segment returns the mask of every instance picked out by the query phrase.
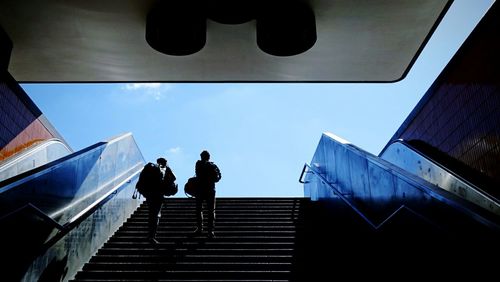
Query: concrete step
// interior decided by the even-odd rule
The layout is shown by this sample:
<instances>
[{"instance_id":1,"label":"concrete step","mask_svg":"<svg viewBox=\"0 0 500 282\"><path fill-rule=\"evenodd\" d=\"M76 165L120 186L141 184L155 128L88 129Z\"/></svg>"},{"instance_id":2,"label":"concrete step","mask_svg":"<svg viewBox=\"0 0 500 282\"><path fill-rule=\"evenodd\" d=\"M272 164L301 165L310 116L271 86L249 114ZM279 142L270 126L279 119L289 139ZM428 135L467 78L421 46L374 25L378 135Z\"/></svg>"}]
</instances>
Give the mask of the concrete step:
<instances>
[{"instance_id":1,"label":"concrete step","mask_svg":"<svg viewBox=\"0 0 500 282\"><path fill-rule=\"evenodd\" d=\"M239 248L241 247L250 248L260 248L264 247L269 248L291 248L295 246L294 242L280 242L282 241L269 242L258 241L252 242L228 242L227 240L223 241L214 241L210 240L205 242L196 241L178 242L166 241L156 245L156 248L167 248L171 249L173 247L177 248L184 247L197 247L201 246L208 247ZM107 242L101 249L112 248L121 248L125 249L132 248L147 248L152 247L150 243L146 241L142 242Z\"/></svg>"},{"instance_id":2,"label":"concrete step","mask_svg":"<svg viewBox=\"0 0 500 282\"><path fill-rule=\"evenodd\" d=\"M298 235L305 226L303 214L309 201L301 198L218 198L216 204L215 238L207 238L205 233L194 236L193 231L196 224L194 199L181 198L167 198L163 207L157 233L159 244L153 245L148 240L148 213L147 204L143 203L136 211L98 251L77 275L73 281L221 281L245 281L249 282L268 281L300 281L292 279L298 258L296 248Z\"/></svg>"},{"instance_id":3,"label":"concrete step","mask_svg":"<svg viewBox=\"0 0 500 282\"><path fill-rule=\"evenodd\" d=\"M122 281L126 281L129 279L141 279L153 281L157 281L159 279L178 279L187 280L198 279L198 280L206 278L213 280L232 279L240 279L244 276L246 279L261 280L273 280L277 279L286 280L290 279L291 271L243 270L171 270L166 269L164 270L153 270L149 271L133 270L89 270L78 273L76 277L78 279L102 279L104 280L109 278L114 279L122 279Z\"/></svg>"},{"instance_id":4,"label":"concrete step","mask_svg":"<svg viewBox=\"0 0 500 282\"><path fill-rule=\"evenodd\" d=\"M258 236L228 236L227 234L221 235L216 232L216 237L211 239L207 239L205 234L198 236L188 237L184 234L180 234L167 236L157 236L157 239L163 242L172 242L179 243L191 241L200 241L207 240L216 241L220 240L232 242L257 242L255 241L264 242L292 242L296 240L295 234L288 236L284 235L264 236L266 235ZM115 234L108 242L146 242L148 237L142 236L119 236Z\"/></svg>"},{"instance_id":5,"label":"concrete step","mask_svg":"<svg viewBox=\"0 0 500 282\"><path fill-rule=\"evenodd\" d=\"M243 255L219 254L189 254L187 253L182 255L182 260L178 260L179 263L186 262L233 262L237 261L243 263L243 262L252 263L283 263L292 261L294 259L293 255L254 254L254 255L247 254ZM171 261L172 258L179 259L174 253L167 254L158 252L159 253L147 254L136 254L118 255L114 254L110 255L102 254L92 257L91 262L101 262L105 263L118 262L124 263L131 262L160 262Z\"/></svg>"},{"instance_id":6,"label":"concrete step","mask_svg":"<svg viewBox=\"0 0 500 282\"><path fill-rule=\"evenodd\" d=\"M164 271L168 270L187 271L191 270L194 271L214 271L223 269L226 271L290 271L292 266L292 262L241 262L239 261L231 262L211 261L213 262L197 261L187 262L183 261L179 262L172 259L170 262L166 261L158 262L150 262L146 261L142 262L93 262L87 263L83 269L85 271L101 271L105 270L114 271L126 271L132 269L135 271Z\"/></svg>"}]
</instances>

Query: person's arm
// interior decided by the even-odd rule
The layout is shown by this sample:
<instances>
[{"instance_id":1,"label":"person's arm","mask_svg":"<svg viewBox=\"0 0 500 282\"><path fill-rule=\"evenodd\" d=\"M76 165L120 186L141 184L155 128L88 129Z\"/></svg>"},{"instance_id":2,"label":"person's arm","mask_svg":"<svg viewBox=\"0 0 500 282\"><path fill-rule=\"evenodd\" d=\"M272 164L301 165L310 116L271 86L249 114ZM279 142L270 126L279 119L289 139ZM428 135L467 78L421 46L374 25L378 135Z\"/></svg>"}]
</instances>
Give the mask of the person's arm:
<instances>
[{"instance_id":1,"label":"person's arm","mask_svg":"<svg viewBox=\"0 0 500 282\"><path fill-rule=\"evenodd\" d=\"M199 177L200 175L201 169L200 165L200 161L197 161L195 167L195 173L196 177Z\"/></svg>"}]
</instances>

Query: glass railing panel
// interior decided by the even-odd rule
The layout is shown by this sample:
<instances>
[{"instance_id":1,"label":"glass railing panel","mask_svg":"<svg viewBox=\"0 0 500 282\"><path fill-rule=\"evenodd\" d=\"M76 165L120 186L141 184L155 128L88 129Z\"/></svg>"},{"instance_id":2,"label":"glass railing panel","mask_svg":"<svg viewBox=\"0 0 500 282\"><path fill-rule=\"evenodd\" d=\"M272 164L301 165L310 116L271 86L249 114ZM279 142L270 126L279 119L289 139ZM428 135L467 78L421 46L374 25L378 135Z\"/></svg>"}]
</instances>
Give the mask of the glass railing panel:
<instances>
[{"instance_id":1,"label":"glass railing panel","mask_svg":"<svg viewBox=\"0 0 500 282\"><path fill-rule=\"evenodd\" d=\"M131 134L126 134L106 142L102 142L81 151L39 168L21 179L0 188L0 202L2 206L0 217L27 204L32 204L57 222L62 225L68 224L72 219L100 199L107 196L115 188L134 175L138 173L144 164L144 160Z\"/></svg>"},{"instance_id":2,"label":"glass railing panel","mask_svg":"<svg viewBox=\"0 0 500 282\"><path fill-rule=\"evenodd\" d=\"M306 171L305 169L303 180L304 186L304 194L312 200L315 201L326 198L330 199L331 198L338 198L337 194L331 189L327 186L325 182L318 177L307 167L305 167Z\"/></svg>"},{"instance_id":3,"label":"glass railing panel","mask_svg":"<svg viewBox=\"0 0 500 282\"><path fill-rule=\"evenodd\" d=\"M494 218L452 194L437 187L390 163L365 151L330 133L326 133L321 138L308 170L303 178L305 195L315 200L332 198L330 190L335 192L335 197L341 198L372 225L377 228L403 207L415 214L417 210L421 218L445 216L445 213L456 214L466 214L471 221L478 221L498 229L498 218ZM432 214L436 210L442 211L440 215ZM315 175L320 180L313 180ZM441 208L441 206L447 206L452 208Z\"/></svg>"},{"instance_id":4,"label":"glass railing panel","mask_svg":"<svg viewBox=\"0 0 500 282\"><path fill-rule=\"evenodd\" d=\"M401 168L439 187L452 193L477 205L500 216L500 204L499 200L481 190L480 188L467 181L423 154L401 140L399 140L387 146L380 156L381 158L388 161Z\"/></svg>"}]
</instances>

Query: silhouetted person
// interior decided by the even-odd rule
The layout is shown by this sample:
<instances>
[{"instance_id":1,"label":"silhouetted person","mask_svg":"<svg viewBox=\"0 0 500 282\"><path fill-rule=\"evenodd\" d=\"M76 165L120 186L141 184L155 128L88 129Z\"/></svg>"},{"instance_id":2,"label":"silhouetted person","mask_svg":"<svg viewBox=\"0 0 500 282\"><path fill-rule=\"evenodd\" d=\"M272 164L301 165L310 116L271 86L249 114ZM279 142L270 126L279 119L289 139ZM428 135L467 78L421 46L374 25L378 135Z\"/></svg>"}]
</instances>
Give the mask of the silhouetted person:
<instances>
[{"instance_id":1,"label":"silhouetted person","mask_svg":"<svg viewBox=\"0 0 500 282\"><path fill-rule=\"evenodd\" d=\"M203 225L203 215L202 211L203 201L205 201L208 214L207 231L207 236L213 238L214 236L215 206L215 198L216 192L215 187L215 183L219 181L221 177L220 169L214 163L209 161L210 157L209 152L205 150L200 153L201 159L196 162L195 171L199 187L199 193L196 198L196 225L195 234L201 234Z\"/></svg>"},{"instance_id":2,"label":"silhouetted person","mask_svg":"<svg viewBox=\"0 0 500 282\"><path fill-rule=\"evenodd\" d=\"M148 192L143 195L146 197L146 202L148 206L148 238L151 243L156 244L160 243L156 239L156 234L159 222L161 209L164 201L164 190L161 183L165 176L173 180L170 181L175 181L175 176L170 168L167 164L167 160L161 157L157 159L156 169L159 174L158 176L156 172L153 175L154 179L149 183Z\"/></svg>"}]
</instances>

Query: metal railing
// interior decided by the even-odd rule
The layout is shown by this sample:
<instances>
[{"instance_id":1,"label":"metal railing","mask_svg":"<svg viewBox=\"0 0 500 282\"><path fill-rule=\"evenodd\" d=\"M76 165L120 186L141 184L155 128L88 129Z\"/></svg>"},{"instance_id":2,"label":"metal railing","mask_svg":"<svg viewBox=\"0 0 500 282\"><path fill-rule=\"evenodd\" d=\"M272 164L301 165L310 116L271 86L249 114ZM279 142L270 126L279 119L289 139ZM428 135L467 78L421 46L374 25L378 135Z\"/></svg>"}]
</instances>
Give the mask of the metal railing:
<instances>
[{"instance_id":1,"label":"metal railing","mask_svg":"<svg viewBox=\"0 0 500 282\"><path fill-rule=\"evenodd\" d=\"M139 174L144 164L144 160L131 134L127 133L113 138L107 141L97 143L82 150L2 182L0 186L0 221L5 222L24 212L24 216L41 218L43 222L61 231L65 231L72 228L73 224L79 222L118 193L121 187Z\"/></svg>"},{"instance_id":2,"label":"metal railing","mask_svg":"<svg viewBox=\"0 0 500 282\"><path fill-rule=\"evenodd\" d=\"M327 132L322 135L312 160L313 167L306 164L302 171L299 181L304 184L305 194L309 193L311 198L337 196L344 201L370 225L378 229L402 210L406 210L430 222L439 223L438 227L459 231L479 223L483 228L500 231L500 226L498 217L490 212L443 189L379 157L375 156L331 133ZM308 183L309 179L303 180L306 173L314 173L325 185L316 187L313 183ZM434 213L437 207L441 212ZM463 217L461 220L453 219ZM329 192L331 189L334 195Z\"/></svg>"},{"instance_id":3,"label":"metal railing","mask_svg":"<svg viewBox=\"0 0 500 282\"><path fill-rule=\"evenodd\" d=\"M56 138L51 138L35 144L21 152L1 162L0 163L0 182L9 178L41 166L73 153L73 151L62 141Z\"/></svg>"},{"instance_id":4,"label":"metal railing","mask_svg":"<svg viewBox=\"0 0 500 282\"><path fill-rule=\"evenodd\" d=\"M144 164L144 159L132 135L128 133L92 145L84 149L11 178L0 183L0 220L2 253L0 259L6 260L20 252L23 259L12 262L19 266L10 275L17 277L19 281L37 280L44 271L50 267L54 254L79 254L67 256L67 278L71 279L84 262L89 260L91 256L119 227L138 206L139 201L132 199L133 186Z\"/></svg>"},{"instance_id":5,"label":"metal railing","mask_svg":"<svg viewBox=\"0 0 500 282\"><path fill-rule=\"evenodd\" d=\"M0 223L8 220L23 212L27 212L42 219L45 222L51 226L59 230L59 233L53 234L51 238L47 238L46 243L41 248L52 245L59 238L70 231L82 221L89 217L94 211L110 200L124 187L126 183L130 183L132 179L140 173L143 164L138 164L128 171L136 171L120 182L103 195L89 205L77 214L63 224L59 223L46 213L31 203L25 205L5 215L0 218Z\"/></svg>"},{"instance_id":6,"label":"metal railing","mask_svg":"<svg viewBox=\"0 0 500 282\"><path fill-rule=\"evenodd\" d=\"M396 215L402 210L406 210L430 224L438 228L440 227L428 219L407 206L403 204L397 208L388 216L378 224L375 223L371 220L359 209L349 201L343 193L342 193L331 183L317 171L310 166L309 164L305 163L299 178L299 183L306 184L310 182L308 182L303 180L306 173L311 173L318 177L322 182L330 187L334 193L364 220L370 225L373 229L378 230L388 222Z\"/></svg>"},{"instance_id":7,"label":"metal railing","mask_svg":"<svg viewBox=\"0 0 500 282\"><path fill-rule=\"evenodd\" d=\"M379 155L383 159L390 162L399 167L435 185L475 204L500 216L500 203L498 199L486 192L448 168L431 158L402 139L399 139L394 141L384 149Z\"/></svg>"}]
</instances>

